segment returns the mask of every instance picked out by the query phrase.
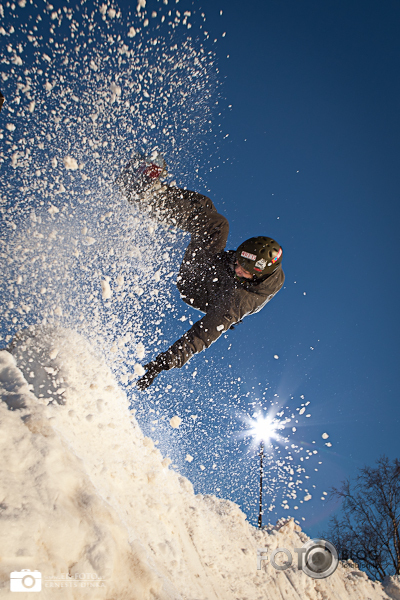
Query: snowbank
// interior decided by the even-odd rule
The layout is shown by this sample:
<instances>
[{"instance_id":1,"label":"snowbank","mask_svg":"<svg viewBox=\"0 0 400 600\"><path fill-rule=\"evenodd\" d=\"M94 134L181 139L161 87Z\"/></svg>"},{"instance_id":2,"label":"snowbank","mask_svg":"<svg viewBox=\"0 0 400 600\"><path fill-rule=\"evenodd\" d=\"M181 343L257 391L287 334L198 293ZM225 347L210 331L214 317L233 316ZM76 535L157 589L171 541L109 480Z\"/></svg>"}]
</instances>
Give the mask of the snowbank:
<instances>
[{"instance_id":1,"label":"snowbank","mask_svg":"<svg viewBox=\"0 0 400 600\"><path fill-rule=\"evenodd\" d=\"M180 599L195 600L278 600L316 599L342 600L399 598L400 584L393 578L388 581L387 595L380 584L372 582L358 569L341 565L331 577L316 581L294 567L278 572L265 561L261 570L257 570L257 548L300 548L308 538L292 520L260 532L247 523L245 516L235 504L209 496L194 495L192 483L169 468L169 458L163 458L151 440L143 436L122 392L104 361L96 355L81 336L71 330L29 330L16 338L9 350L0 351L0 585L3 598L9 598L10 572L28 569L42 572L42 598L90 598L114 600Z\"/></svg>"}]
</instances>

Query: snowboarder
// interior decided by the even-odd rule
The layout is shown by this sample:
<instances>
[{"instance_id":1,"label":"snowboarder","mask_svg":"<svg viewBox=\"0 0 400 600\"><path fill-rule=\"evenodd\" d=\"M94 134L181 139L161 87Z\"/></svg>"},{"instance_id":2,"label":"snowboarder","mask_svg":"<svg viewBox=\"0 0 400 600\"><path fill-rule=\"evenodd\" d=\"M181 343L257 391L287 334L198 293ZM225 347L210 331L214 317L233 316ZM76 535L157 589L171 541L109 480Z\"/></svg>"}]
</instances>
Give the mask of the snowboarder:
<instances>
[{"instance_id":1,"label":"snowboarder","mask_svg":"<svg viewBox=\"0 0 400 600\"><path fill-rule=\"evenodd\" d=\"M155 153L151 158L138 154L126 166L117 180L120 191L129 201L148 211L151 216L165 223L179 228L191 234L191 239L184 256L177 279L177 286L182 298L188 305L206 314L166 351L161 353L144 367L148 371L136 382L140 390L147 388L162 371L181 367L195 354L207 348L234 324L242 321L245 316L255 313L262 309L283 286L284 276L281 264L282 258L282 248L274 239L262 236L250 238L242 243L236 251L224 251L229 229L228 219L219 214L209 198L196 192L160 184L159 180L165 172L165 162L161 155Z\"/></svg>"}]
</instances>

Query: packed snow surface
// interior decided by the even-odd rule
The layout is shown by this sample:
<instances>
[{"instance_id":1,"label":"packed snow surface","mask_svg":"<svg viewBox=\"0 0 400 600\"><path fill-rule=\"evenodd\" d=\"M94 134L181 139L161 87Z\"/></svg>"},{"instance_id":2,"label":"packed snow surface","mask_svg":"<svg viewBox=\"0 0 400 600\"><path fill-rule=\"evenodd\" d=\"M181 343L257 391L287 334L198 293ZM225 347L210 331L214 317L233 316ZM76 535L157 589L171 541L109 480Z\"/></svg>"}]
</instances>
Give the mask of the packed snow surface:
<instances>
[{"instance_id":1,"label":"packed snow surface","mask_svg":"<svg viewBox=\"0 0 400 600\"><path fill-rule=\"evenodd\" d=\"M372 582L352 564L340 564L333 575L325 579L312 579L292 565L287 571L276 571L266 560L257 571L257 548L301 548L308 538L290 518L262 530L252 527L236 504L210 495L195 495L190 481L171 468L170 459L162 456L151 439L142 434L125 395L102 357L98 356L82 336L70 329L33 327L16 336L7 350L0 351L0 585L3 598L11 597L9 582L10 573L28 569L42 573L42 598L49 598L63 598L104 598L110 600L184 599L191 600L279 600L309 599L314 600L374 600L399 598L400 587L394 578L387 582L386 592L380 583Z\"/></svg>"}]
</instances>

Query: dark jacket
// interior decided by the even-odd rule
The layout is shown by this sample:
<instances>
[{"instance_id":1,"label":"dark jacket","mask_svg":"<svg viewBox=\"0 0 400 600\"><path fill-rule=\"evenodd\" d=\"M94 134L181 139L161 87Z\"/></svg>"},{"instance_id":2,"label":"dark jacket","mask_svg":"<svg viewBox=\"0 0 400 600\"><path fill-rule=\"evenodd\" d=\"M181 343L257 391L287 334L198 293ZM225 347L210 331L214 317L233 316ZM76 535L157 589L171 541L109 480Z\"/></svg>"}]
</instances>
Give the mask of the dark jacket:
<instances>
[{"instance_id":1,"label":"dark jacket","mask_svg":"<svg viewBox=\"0 0 400 600\"><path fill-rule=\"evenodd\" d=\"M236 259L234 251L224 251L229 231L229 224L226 218L218 213L211 200L207 197L192 191L163 185L158 192L152 189L146 193L137 193L137 176L134 160L126 166L117 182L120 190L130 201L146 208L154 218L179 228L191 234L191 240L185 253L177 280L177 286L184 302L206 314L165 352L161 353L157 359L162 363L164 369L180 368L195 354L207 348L234 324L240 322L245 316L259 312L283 286L284 274L280 264L275 272L262 281L242 280L237 278L234 269Z\"/></svg>"},{"instance_id":2,"label":"dark jacket","mask_svg":"<svg viewBox=\"0 0 400 600\"><path fill-rule=\"evenodd\" d=\"M202 277L193 282L191 291L178 283L183 300L190 306L199 310L206 315L193 325L190 330L174 343L164 355L168 368L181 367L189 360L191 356L207 348L234 324L239 322L246 316L260 311L282 287L284 282L284 274L280 264L276 271L266 279L259 283L250 280L243 282L236 277L234 267L236 259L234 251L224 252L216 253L209 262L208 268L203 269Z\"/></svg>"}]
</instances>

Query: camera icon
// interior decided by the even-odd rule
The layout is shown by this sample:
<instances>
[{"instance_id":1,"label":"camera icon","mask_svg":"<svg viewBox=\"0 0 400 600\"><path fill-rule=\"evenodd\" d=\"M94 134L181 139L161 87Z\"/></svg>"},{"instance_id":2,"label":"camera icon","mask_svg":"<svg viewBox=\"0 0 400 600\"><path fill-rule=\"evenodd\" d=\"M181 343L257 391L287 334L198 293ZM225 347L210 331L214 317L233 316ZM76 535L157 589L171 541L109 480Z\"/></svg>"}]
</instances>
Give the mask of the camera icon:
<instances>
[{"instance_id":1,"label":"camera icon","mask_svg":"<svg viewBox=\"0 0 400 600\"><path fill-rule=\"evenodd\" d=\"M41 591L42 585L42 576L40 572L36 570L31 572L29 569L24 569L19 572L12 572L10 575L10 592L37 592Z\"/></svg>"}]
</instances>

